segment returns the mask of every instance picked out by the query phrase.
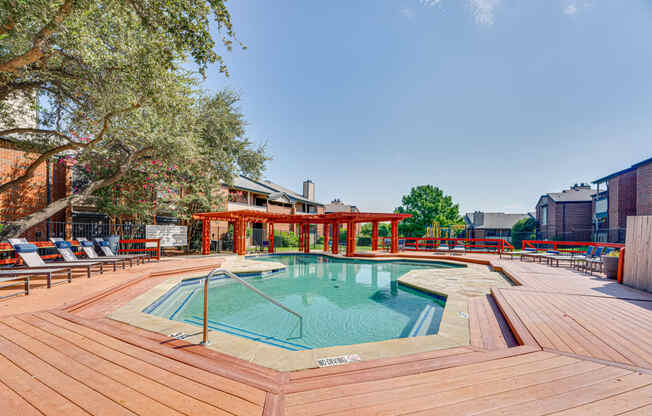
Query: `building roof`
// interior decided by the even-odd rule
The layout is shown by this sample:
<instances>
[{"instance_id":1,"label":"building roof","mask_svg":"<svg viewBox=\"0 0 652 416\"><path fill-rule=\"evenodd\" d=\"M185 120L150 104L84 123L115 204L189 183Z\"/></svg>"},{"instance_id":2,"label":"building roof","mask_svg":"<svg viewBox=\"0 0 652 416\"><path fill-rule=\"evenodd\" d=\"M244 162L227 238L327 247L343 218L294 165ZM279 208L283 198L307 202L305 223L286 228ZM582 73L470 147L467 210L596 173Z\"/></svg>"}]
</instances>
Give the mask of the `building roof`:
<instances>
[{"instance_id":1,"label":"building roof","mask_svg":"<svg viewBox=\"0 0 652 416\"><path fill-rule=\"evenodd\" d=\"M547 196L555 202L592 202L592 197L596 192L596 190L589 188L573 188L557 193L548 193Z\"/></svg>"},{"instance_id":2,"label":"building roof","mask_svg":"<svg viewBox=\"0 0 652 416\"><path fill-rule=\"evenodd\" d=\"M495 212L496 213L486 212L481 212L477 211L476 213L467 213L464 217L465 222L471 227L475 229L511 229L515 223L525 218L531 217L530 213L520 214L521 213L514 214ZM476 214L482 214L480 215L474 215Z\"/></svg>"},{"instance_id":3,"label":"building roof","mask_svg":"<svg viewBox=\"0 0 652 416\"><path fill-rule=\"evenodd\" d=\"M592 182L592 183L596 184L604 182L612 178L623 174L634 170L641 166L645 165L649 163L652 163L652 157L649 158L644 160L635 164L634 164L628 168L615 172L604 177L598 179Z\"/></svg>"},{"instance_id":4,"label":"building roof","mask_svg":"<svg viewBox=\"0 0 652 416\"><path fill-rule=\"evenodd\" d=\"M283 193L282 198L277 198L283 202L293 203L297 201L311 203L311 204L323 206L324 204L304 197L300 194L279 185L268 180L255 180L242 175L238 175L233 178L233 182L229 186L239 189L263 194L268 196L274 193Z\"/></svg>"},{"instance_id":5,"label":"building roof","mask_svg":"<svg viewBox=\"0 0 652 416\"><path fill-rule=\"evenodd\" d=\"M359 212L359 210L356 206L352 205L345 204L338 199L334 199L331 203L325 205L325 213L344 212Z\"/></svg>"}]
</instances>

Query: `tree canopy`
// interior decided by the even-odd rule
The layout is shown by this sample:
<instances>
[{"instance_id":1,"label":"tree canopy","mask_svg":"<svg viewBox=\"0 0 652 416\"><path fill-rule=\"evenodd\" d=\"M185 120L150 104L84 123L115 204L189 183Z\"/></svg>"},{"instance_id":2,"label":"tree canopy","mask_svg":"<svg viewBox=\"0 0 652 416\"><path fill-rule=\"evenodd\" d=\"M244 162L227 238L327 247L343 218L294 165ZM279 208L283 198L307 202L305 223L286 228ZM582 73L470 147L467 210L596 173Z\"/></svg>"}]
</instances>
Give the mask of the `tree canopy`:
<instances>
[{"instance_id":1,"label":"tree canopy","mask_svg":"<svg viewBox=\"0 0 652 416\"><path fill-rule=\"evenodd\" d=\"M515 223L511 231L511 244L518 250L522 245L522 240L531 240L536 239L536 228L537 224L535 219L531 217L527 217L529 218L524 218Z\"/></svg>"},{"instance_id":2,"label":"tree canopy","mask_svg":"<svg viewBox=\"0 0 652 416\"><path fill-rule=\"evenodd\" d=\"M433 221L437 221L440 225L445 226L457 224L462 224L463 220L459 213L459 208L458 204L453 203L452 197L445 195L441 189L432 185L423 185L412 188L409 194L402 197L402 205L395 209L395 213L407 213L412 214L412 217L405 219L399 223L399 234L404 237L424 237L427 227L431 226Z\"/></svg>"},{"instance_id":3,"label":"tree canopy","mask_svg":"<svg viewBox=\"0 0 652 416\"><path fill-rule=\"evenodd\" d=\"M194 200L204 198L207 205L213 197L208 185L230 180L232 173L242 172L255 176L259 174L266 159L263 148L254 148L244 136L245 121L236 108L237 96L229 91L207 97L197 86L210 64L217 64L222 72L226 70L210 31L209 21L215 21L220 32L222 46L228 51L236 41L228 12L222 0L0 0L0 136L11 137L17 145L38 149L41 154L15 176L0 179L0 192L8 191L32 177L39 166L56 157L76 167L77 177L73 193L3 229L3 235L18 234L71 204L97 197L105 209L119 209L115 201L121 200L127 203L122 209L134 211L139 203L164 190L171 206L182 212ZM14 109L17 98L28 99L31 109L38 112L38 125L27 125L22 114ZM174 196L173 185L181 181L190 185L184 194ZM195 63L199 73L188 72L182 65L190 60ZM143 202L138 212L148 214ZM141 195L131 194L142 187Z\"/></svg>"}]
</instances>

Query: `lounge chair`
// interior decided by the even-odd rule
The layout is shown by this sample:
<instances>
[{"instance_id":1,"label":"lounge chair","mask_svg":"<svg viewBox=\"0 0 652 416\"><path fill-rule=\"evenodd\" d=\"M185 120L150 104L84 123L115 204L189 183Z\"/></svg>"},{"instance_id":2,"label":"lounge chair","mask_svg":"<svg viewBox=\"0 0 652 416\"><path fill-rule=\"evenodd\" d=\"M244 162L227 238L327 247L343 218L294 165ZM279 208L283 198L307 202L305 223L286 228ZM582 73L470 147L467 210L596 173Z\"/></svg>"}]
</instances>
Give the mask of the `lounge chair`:
<instances>
[{"instance_id":1,"label":"lounge chair","mask_svg":"<svg viewBox=\"0 0 652 416\"><path fill-rule=\"evenodd\" d=\"M510 257L510 261L514 256L518 256L519 257L524 254L528 254L535 253L537 249L531 248L527 248L522 250L516 251L504 251L500 253L500 257L501 259L503 255L507 256L508 254Z\"/></svg>"},{"instance_id":2,"label":"lounge chair","mask_svg":"<svg viewBox=\"0 0 652 416\"><path fill-rule=\"evenodd\" d=\"M591 276L594 270L594 266L598 266L596 271L601 272L604 265L602 260L602 256L606 250L602 247L598 247L595 252L593 257L583 260L585 267L584 271L586 272L587 267Z\"/></svg>"},{"instance_id":3,"label":"lounge chair","mask_svg":"<svg viewBox=\"0 0 652 416\"><path fill-rule=\"evenodd\" d=\"M153 257L147 254L127 255L119 255L113 252L108 242L101 238L94 238L95 242L100 246L100 248L105 256L114 257L137 257L141 258L142 263L146 259L151 262L152 258Z\"/></svg>"},{"instance_id":4,"label":"lounge chair","mask_svg":"<svg viewBox=\"0 0 652 416\"><path fill-rule=\"evenodd\" d=\"M24 294L29 296L30 288L30 276L45 276L47 279L47 287L52 288L52 277L58 275L65 274L67 278L65 281L57 282L56 284L66 283L64 282L72 283L72 270L69 268L43 269L13 268L11 269L0 269L0 282L6 282L20 280L24 280ZM21 293L15 293L10 295L0 296L1 299L17 295ZM1 288L13 286L19 284L17 283L0 286Z\"/></svg>"},{"instance_id":5,"label":"lounge chair","mask_svg":"<svg viewBox=\"0 0 652 416\"><path fill-rule=\"evenodd\" d=\"M464 255L466 252L466 248L464 243L459 241L458 241L456 245L451 250L450 248L450 253L453 254L457 253L458 254Z\"/></svg>"},{"instance_id":6,"label":"lounge chair","mask_svg":"<svg viewBox=\"0 0 652 416\"><path fill-rule=\"evenodd\" d=\"M50 240L55 246L57 250L64 260L70 263L81 262L85 261L77 258L76 254L72 251L71 247L71 243L60 238L50 238ZM122 263L122 268L125 269L126 267L126 261L123 259L99 258L97 259L93 259L93 261L109 264L113 266L113 271L117 271L117 267L118 263Z\"/></svg>"},{"instance_id":7,"label":"lounge chair","mask_svg":"<svg viewBox=\"0 0 652 416\"><path fill-rule=\"evenodd\" d=\"M446 244L443 241L437 248L435 251L435 253L450 253L450 247Z\"/></svg>"},{"instance_id":8,"label":"lounge chair","mask_svg":"<svg viewBox=\"0 0 652 416\"><path fill-rule=\"evenodd\" d=\"M87 272L87 277L91 278L91 271L95 268L99 269L101 275L103 272L103 263L94 261L58 262L47 263L38 255L38 247L32 244L28 243L26 239L22 238L12 238L8 240L14 249L26 266L15 268L15 270L24 269L37 269L41 270L46 269L52 269L69 268L74 270L77 269L83 269Z\"/></svg>"},{"instance_id":9,"label":"lounge chair","mask_svg":"<svg viewBox=\"0 0 652 416\"><path fill-rule=\"evenodd\" d=\"M586 274L590 269L591 275L593 270L593 265L597 263L596 260L597 258L601 264L601 257L603 253L603 247L595 247L590 256L580 256L576 257L574 265L580 270L583 270Z\"/></svg>"},{"instance_id":10,"label":"lounge chair","mask_svg":"<svg viewBox=\"0 0 652 416\"><path fill-rule=\"evenodd\" d=\"M127 255L105 256L99 256L94 247L94 243L80 236L77 240L88 258L93 259L100 259L104 258L120 260L128 260L131 268L133 265L133 260L136 260L136 264L138 265L140 261L144 259L142 255Z\"/></svg>"},{"instance_id":11,"label":"lounge chair","mask_svg":"<svg viewBox=\"0 0 652 416\"><path fill-rule=\"evenodd\" d=\"M541 263L543 259L552 255L557 255L560 253L557 251L552 250L548 250L544 252L533 251L535 252L533 252L521 254L520 258L522 262L525 258L529 258L540 263Z\"/></svg>"}]
</instances>

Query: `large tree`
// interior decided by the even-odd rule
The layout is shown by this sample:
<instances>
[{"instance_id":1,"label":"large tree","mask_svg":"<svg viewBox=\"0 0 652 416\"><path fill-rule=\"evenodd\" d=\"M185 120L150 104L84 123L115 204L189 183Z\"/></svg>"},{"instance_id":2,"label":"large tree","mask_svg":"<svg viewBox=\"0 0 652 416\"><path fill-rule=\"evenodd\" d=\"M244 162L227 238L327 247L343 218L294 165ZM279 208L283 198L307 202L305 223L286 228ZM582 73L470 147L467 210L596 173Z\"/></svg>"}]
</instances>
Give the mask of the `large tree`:
<instances>
[{"instance_id":1,"label":"large tree","mask_svg":"<svg viewBox=\"0 0 652 416\"><path fill-rule=\"evenodd\" d=\"M239 169L255 174L262 167L246 157L239 159L234 149L249 148L247 140L231 140L218 150L199 146L203 131L198 101L206 102L197 91L198 77L183 69L183 64L192 58L200 74L204 74L209 64L218 63L221 71L226 71L209 30L209 23L212 17L220 29L223 45L229 50L235 40L228 11L220 0L0 0L0 136L13 137L17 145L38 149L41 155L10 178L0 178L0 192L7 192L29 180L41 165L55 157L63 157L87 173L85 180L79 181L72 195L59 200L3 229L3 236L17 235L68 206L101 195L101 190L112 189L137 169L153 161L173 161L201 159L198 155L222 156L227 160L237 159L235 163L217 161L202 168L227 178L229 174ZM34 97L31 104L39 114L39 126L25 125L24 118L13 106L16 97Z\"/></svg>"},{"instance_id":2,"label":"large tree","mask_svg":"<svg viewBox=\"0 0 652 416\"><path fill-rule=\"evenodd\" d=\"M395 209L395 213L407 213L412 214L412 217L405 219L399 223L399 233L405 237L423 237L426 232L426 228L430 226L436 221L443 226L462 224L463 220L459 213L459 205L452 202L452 197L445 195L441 189L432 185L423 185L412 188L409 194L402 197L402 205Z\"/></svg>"}]
</instances>

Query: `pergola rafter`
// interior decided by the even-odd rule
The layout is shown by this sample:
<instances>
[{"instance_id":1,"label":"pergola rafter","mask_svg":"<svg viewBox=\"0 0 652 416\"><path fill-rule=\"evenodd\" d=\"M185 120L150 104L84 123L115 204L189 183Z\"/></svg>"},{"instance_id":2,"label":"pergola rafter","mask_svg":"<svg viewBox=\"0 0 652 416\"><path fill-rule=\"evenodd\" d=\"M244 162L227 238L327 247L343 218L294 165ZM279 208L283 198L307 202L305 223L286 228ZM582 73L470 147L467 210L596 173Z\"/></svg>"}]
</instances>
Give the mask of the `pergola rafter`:
<instances>
[{"instance_id":1,"label":"pergola rafter","mask_svg":"<svg viewBox=\"0 0 652 416\"><path fill-rule=\"evenodd\" d=\"M359 223L372 223L372 250L378 250L378 222L391 222L391 253L398 252L398 222L412 216L408 214L380 213L351 213L347 212L322 214L287 214L263 212L252 210L239 210L237 211L211 212L193 214L193 218L202 221L203 229L202 254L210 254L210 222L215 220L228 222L233 224L234 234L234 252L239 255L244 255L246 251L246 228L249 223L259 223L268 224L268 235L270 235L268 247L270 253L274 251L273 235L274 225L278 223L297 224L299 233L300 251L309 252L310 248L308 233L311 224L324 224L324 251L328 251L329 243L329 228L333 238L332 250L333 254L338 254L339 225L347 224L347 243L346 256L352 256L355 251L355 225Z\"/></svg>"}]
</instances>

